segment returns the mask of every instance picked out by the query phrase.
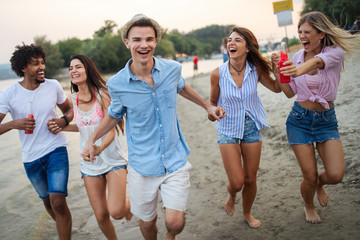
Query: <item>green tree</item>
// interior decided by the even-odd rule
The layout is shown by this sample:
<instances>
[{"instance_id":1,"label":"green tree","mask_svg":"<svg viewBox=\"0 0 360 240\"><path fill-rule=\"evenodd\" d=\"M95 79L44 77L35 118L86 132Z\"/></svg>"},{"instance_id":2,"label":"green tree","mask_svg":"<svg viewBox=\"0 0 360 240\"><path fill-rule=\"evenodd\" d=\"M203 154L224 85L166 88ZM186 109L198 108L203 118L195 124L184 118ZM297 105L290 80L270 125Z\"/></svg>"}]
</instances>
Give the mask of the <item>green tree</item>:
<instances>
[{"instance_id":1,"label":"green tree","mask_svg":"<svg viewBox=\"0 0 360 240\"><path fill-rule=\"evenodd\" d=\"M170 41L166 39L162 39L157 45L155 51L155 55L160 55L161 57L168 58L173 58L175 55L175 51L174 47L173 42Z\"/></svg>"},{"instance_id":2,"label":"green tree","mask_svg":"<svg viewBox=\"0 0 360 240\"><path fill-rule=\"evenodd\" d=\"M100 28L99 30L95 31L94 35L94 39L96 37L103 37L107 34L113 34L114 30L118 25L112 20L105 20L105 25Z\"/></svg>"},{"instance_id":3,"label":"green tree","mask_svg":"<svg viewBox=\"0 0 360 240\"><path fill-rule=\"evenodd\" d=\"M332 0L334 1L327 0L305 0L304 10L300 13L303 15L308 12L314 11L318 11L324 13L336 26L337 24L339 27L346 28L354 23L355 18L360 17L360 0Z\"/></svg>"},{"instance_id":4,"label":"green tree","mask_svg":"<svg viewBox=\"0 0 360 240\"><path fill-rule=\"evenodd\" d=\"M187 41L185 41L183 37L178 30L174 29L176 30L171 31L168 35L168 40L172 42L174 46L176 52L178 53L182 53L189 52L189 45Z\"/></svg>"},{"instance_id":5,"label":"green tree","mask_svg":"<svg viewBox=\"0 0 360 240\"><path fill-rule=\"evenodd\" d=\"M202 43L206 43L211 45L212 49L212 52L219 52L220 50L220 46L225 36L228 36L231 30L234 25L214 25L216 24L199 29L195 30L185 35L185 38L194 38L198 41Z\"/></svg>"},{"instance_id":6,"label":"green tree","mask_svg":"<svg viewBox=\"0 0 360 240\"><path fill-rule=\"evenodd\" d=\"M38 36L34 37L34 43L37 45L41 45L44 49L46 53L46 76L49 77L54 77L59 71L64 64L58 45L53 45L50 40L47 40L45 35L41 36Z\"/></svg>"},{"instance_id":7,"label":"green tree","mask_svg":"<svg viewBox=\"0 0 360 240\"><path fill-rule=\"evenodd\" d=\"M123 43L121 39L121 35L119 34L112 36L109 32L105 36L101 37L96 37L85 43L84 54L91 58L94 62L96 66L101 72L105 73L118 71L120 69L124 67L127 61L131 57L129 52Z\"/></svg>"},{"instance_id":8,"label":"green tree","mask_svg":"<svg viewBox=\"0 0 360 240\"><path fill-rule=\"evenodd\" d=\"M68 62L71 56L74 55L79 54L83 54L83 41L77 38L69 38L69 39L58 41L57 45L58 45L64 63L63 67L68 67Z\"/></svg>"}]
</instances>

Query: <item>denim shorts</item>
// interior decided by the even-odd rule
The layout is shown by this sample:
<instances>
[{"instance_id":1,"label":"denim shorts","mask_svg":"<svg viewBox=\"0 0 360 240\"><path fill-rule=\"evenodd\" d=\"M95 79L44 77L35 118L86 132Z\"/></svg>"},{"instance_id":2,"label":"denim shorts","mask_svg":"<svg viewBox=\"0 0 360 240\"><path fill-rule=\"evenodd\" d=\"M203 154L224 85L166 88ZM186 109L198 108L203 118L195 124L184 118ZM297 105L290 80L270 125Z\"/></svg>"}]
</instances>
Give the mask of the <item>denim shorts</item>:
<instances>
[{"instance_id":1,"label":"denim shorts","mask_svg":"<svg viewBox=\"0 0 360 240\"><path fill-rule=\"evenodd\" d=\"M230 137L218 132L217 137L217 143L220 144L232 144L249 143L253 143L260 142L262 139L261 131L258 129L254 121L247 115L245 115L244 132L243 137L242 139L238 138Z\"/></svg>"},{"instance_id":2,"label":"denim shorts","mask_svg":"<svg viewBox=\"0 0 360 240\"><path fill-rule=\"evenodd\" d=\"M303 107L296 101L287 119L286 124L288 142L290 145L299 144L308 144L318 142L323 142L331 139L340 140L337 121L335 111L333 105L330 109L323 111L315 111L307 109Z\"/></svg>"},{"instance_id":3,"label":"denim shorts","mask_svg":"<svg viewBox=\"0 0 360 240\"><path fill-rule=\"evenodd\" d=\"M120 166L116 166L112 168L108 171L104 173L97 175L91 175L81 172L82 178L85 176L90 177L105 177L109 172L118 170L119 169L125 169L125 170L127 169L127 165L118 165Z\"/></svg>"},{"instance_id":4,"label":"denim shorts","mask_svg":"<svg viewBox=\"0 0 360 240\"><path fill-rule=\"evenodd\" d=\"M66 147L59 147L42 157L32 162L24 163L25 170L28 178L41 199L49 199L49 193L54 193L61 194L67 196L68 193L67 188L69 169L68 155Z\"/></svg>"}]
</instances>

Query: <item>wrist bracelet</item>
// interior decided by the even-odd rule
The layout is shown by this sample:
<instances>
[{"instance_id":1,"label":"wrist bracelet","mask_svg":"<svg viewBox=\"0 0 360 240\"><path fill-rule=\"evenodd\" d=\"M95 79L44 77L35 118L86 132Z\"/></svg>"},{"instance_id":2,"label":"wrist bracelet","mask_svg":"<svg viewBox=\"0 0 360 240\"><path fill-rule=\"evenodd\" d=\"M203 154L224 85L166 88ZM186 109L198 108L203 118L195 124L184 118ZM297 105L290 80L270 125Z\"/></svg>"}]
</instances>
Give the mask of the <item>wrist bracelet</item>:
<instances>
[{"instance_id":1,"label":"wrist bracelet","mask_svg":"<svg viewBox=\"0 0 360 240\"><path fill-rule=\"evenodd\" d=\"M64 114L61 118L65 120L66 124L65 122L65 126L69 125L70 122L68 117L65 115Z\"/></svg>"},{"instance_id":2,"label":"wrist bracelet","mask_svg":"<svg viewBox=\"0 0 360 240\"><path fill-rule=\"evenodd\" d=\"M100 146L97 146L99 154L98 152L98 156L99 155L101 154L102 150Z\"/></svg>"}]
</instances>

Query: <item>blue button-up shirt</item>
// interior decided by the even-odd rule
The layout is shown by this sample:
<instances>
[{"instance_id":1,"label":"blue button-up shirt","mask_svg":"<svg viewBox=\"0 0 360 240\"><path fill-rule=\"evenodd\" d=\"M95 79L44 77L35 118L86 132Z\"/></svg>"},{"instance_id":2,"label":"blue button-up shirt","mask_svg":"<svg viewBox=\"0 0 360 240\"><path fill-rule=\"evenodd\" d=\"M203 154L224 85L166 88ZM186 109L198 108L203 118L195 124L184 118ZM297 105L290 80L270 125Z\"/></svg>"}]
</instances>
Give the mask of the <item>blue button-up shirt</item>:
<instances>
[{"instance_id":1,"label":"blue button-up shirt","mask_svg":"<svg viewBox=\"0 0 360 240\"><path fill-rule=\"evenodd\" d=\"M177 93L181 91L185 85L185 81L181 74L181 65L174 61L154 58L155 63L152 72L152 76L155 84L153 89L145 82L137 78L131 73L130 68L131 61L130 59L124 68L110 79L107 84L112 101L108 109L108 114L112 117L118 119L122 119L125 114L126 121L126 130L128 149L128 161L132 168L142 175L147 176L161 176L175 171L182 167L186 164L188 155L190 150L181 132L177 115Z\"/></svg>"}]
</instances>

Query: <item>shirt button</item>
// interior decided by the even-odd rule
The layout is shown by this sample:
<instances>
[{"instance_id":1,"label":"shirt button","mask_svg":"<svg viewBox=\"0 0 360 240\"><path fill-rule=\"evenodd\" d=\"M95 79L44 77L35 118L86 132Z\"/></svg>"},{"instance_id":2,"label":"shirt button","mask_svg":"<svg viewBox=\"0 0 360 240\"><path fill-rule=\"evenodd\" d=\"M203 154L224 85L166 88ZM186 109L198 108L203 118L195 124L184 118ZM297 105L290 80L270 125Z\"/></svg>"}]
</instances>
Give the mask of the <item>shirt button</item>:
<instances>
[{"instance_id":1,"label":"shirt button","mask_svg":"<svg viewBox=\"0 0 360 240\"><path fill-rule=\"evenodd\" d=\"M159 111L159 108L156 108L157 111Z\"/></svg>"},{"instance_id":2,"label":"shirt button","mask_svg":"<svg viewBox=\"0 0 360 240\"><path fill-rule=\"evenodd\" d=\"M164 158L164 155L161 155L162 158Z\"/></svg>"},{"instance_id":3,"label":"shirt button","mask_svg":"<svg viewBox=\"0 0 360 240\"><path fill-rule=\"evenodd\" d=\"M152 94L153 95L155 95L154 91Z\"/></svg>"},{"instance_id":4,"label":"shirt button","mask_svg":"<svg viewBox=\"0 0 360 240\"><path fill-rule=\"evenodd\" d=\"M162 127L162 124L158 125L161 127Z\"/></svg>"},{"instance_id":5,"label":"shirt button","mask_svg":"<svg viewBox=\"0 0 360 240\"><path fill-rule=\"evenodd\" d=\"M161 139L161 142L164 142L164 139Z\"/></svg>"}]
</instances>

